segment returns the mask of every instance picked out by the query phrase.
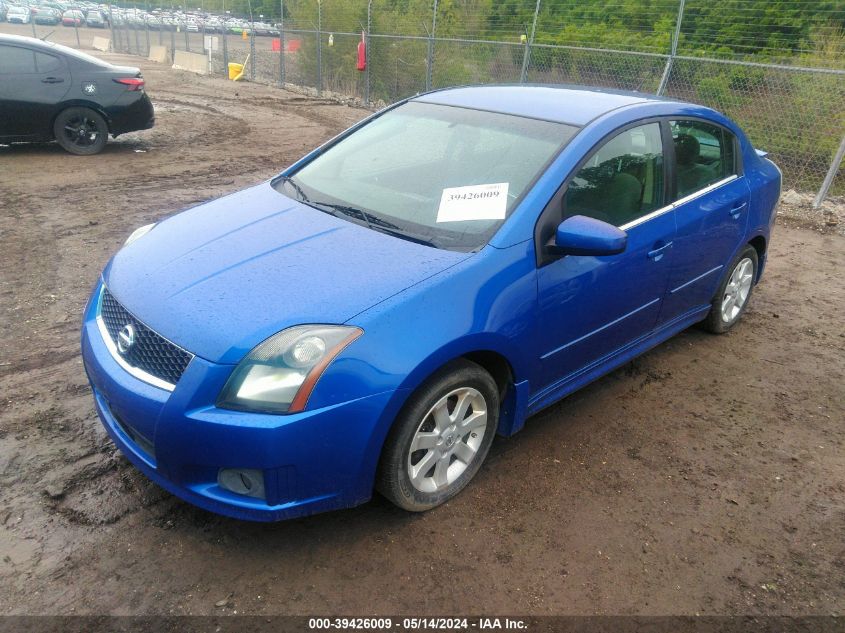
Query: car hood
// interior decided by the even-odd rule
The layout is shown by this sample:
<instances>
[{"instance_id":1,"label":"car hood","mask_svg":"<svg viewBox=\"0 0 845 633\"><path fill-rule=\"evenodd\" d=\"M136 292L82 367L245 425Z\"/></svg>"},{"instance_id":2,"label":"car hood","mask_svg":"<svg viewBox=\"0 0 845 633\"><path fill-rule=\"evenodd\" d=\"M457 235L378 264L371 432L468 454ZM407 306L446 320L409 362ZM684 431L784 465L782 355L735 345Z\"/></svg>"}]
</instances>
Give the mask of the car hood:
<instances>
[{"instance_id":1,"label":"car hood","mask_svg":"<svg viewBox=\"0 0 845 633\"><path fill-rule=\"evenodd\" d=\"M114 298L149 327L192 353L215 363L236 363L257 344L278 331L294 325L313 323L343 323L375 304L471 256L467 254L437 249L381 233L301 204L275 191L268 182L190 209L160 223L146 235L120 250L105 269L103 278Z\"/></svg>"}]
</instances>

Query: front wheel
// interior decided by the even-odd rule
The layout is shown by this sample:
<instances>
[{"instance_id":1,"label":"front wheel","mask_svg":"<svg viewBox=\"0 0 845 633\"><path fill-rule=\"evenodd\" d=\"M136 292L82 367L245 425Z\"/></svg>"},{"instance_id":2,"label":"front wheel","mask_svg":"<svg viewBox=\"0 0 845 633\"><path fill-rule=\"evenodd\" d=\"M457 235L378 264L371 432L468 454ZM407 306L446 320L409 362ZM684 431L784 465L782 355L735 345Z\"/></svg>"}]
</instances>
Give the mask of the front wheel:
<instances>
[{"instance_id":1,"label":"front wheel","mask_svg":"<svg viewBox=\"0 0 845 633\"><path fill-rule=\"evenodd\" d=\"M750 245L745 247L733 261L728 273L723 280L715 297L712 302L710 311L702 324L705 329L713 333L719 334L724 333L734 326L746 309L752 293L757 272L758 262L758 257L756 249Z\"/></svg>"},{"instance_id":2,"label":"front wheel","mask_svg":"<svg viewBox=\"0 0 845 633\"><path fill-rule=\"evenodd\" d=\"M59 113L54 124L54 136L59 145L68 152L79 155L92 155L100 152L105 147L108 137L108 127L102 116L94 110L84 107L70 107Z\"/></svg>"},{"instance_id":3,"label":"front wheel","mask_svg":"<svg viewBox=\"0 0 845 633\"><path fill-rule=\"evenodd\" d=\"M457 495L479 470L488 452L498 425L500 401L497 386L490 374L478 365L465 359L452 363L427 380L411 397L396 421L385 444L380 462L377 489L394 504L406 510L419 512L438 506Z\"/></svg>"}]
</instances>

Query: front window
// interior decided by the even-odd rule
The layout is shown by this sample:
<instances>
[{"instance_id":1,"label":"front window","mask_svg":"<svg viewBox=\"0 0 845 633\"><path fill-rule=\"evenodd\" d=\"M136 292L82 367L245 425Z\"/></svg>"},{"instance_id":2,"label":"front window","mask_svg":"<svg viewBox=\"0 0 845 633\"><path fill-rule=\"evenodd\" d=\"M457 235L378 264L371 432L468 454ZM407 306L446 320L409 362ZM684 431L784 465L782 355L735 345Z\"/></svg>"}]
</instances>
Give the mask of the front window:
<instances>
[{"instance_id":1,"label":"front window","mask_svg":"<svg viewBox=\"0 0 845 633\"><path fill-rule=\"evenodd\" d=\"M288 178L276 179L275 188L321 210L403 238L451 250L470 251L485 245L550 161L578 129L570 125L458 107L411 102L387 112L326 151Z\"/></svg>"},{"instance_id":2,"label":"front window","mask_svg":"<svg viewBox=\"0 0 845 633\"><path fill-rule=\"evenodd\" d=\"M0 74L28 74L37 72L35 62L34 52L30 49L14 46L0 45Z\"/></svg>"},{"instance_id":3,"label":"front window","mask_svg":"<svg viewBox=\"0 0 845 633\"><path fill-rule=\"evenodd\" d=\"M653 212L664 205L663 155L660 127L658 123L650 123L623 131L598 149L568 184L565 200L566 216L583 215L621 226Z\"/></svg>"}]
</instances>

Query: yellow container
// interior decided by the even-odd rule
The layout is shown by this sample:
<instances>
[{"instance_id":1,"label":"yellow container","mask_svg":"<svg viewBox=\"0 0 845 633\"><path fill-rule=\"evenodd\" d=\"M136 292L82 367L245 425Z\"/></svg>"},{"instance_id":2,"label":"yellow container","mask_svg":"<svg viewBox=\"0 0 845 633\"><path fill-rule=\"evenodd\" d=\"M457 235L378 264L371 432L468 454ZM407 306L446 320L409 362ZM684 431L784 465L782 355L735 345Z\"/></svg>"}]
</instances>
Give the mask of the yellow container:
<instances>
[{"instance_id":1,"label":"yellow container","mask_svg":"<svg viewBox=\"0 0 845 633\"><path fill-rule=\"evenodd\" d=\"M238 76L242 74L244 66L243 64L235 63L228 63L228 78L234 81Z\"/></svg>"}]
</instances>

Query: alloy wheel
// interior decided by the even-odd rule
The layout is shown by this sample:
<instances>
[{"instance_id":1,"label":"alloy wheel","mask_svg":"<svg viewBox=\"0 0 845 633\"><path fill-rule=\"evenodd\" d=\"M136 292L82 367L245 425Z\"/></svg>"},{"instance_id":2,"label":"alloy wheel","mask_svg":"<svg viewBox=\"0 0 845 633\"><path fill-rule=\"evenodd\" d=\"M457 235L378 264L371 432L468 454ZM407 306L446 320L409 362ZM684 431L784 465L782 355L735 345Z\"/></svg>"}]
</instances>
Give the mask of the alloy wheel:
<instances>
[{"instance_id":1,"label":"alloy wheel","mask_svg":"<svg viewBox=\"0 0 845 633\"><path fill-rule=\"evenodd\" d=\"M83 115L71 117L64 125L64 135L68 142L81 148L90 147L96 143L100 133L95 120Z\"/></svg>"},{"instance_id":2,"label":"alloy wheel","mask_svg":"<svg viewBox=\"0 0 845 633\"><path fill-rule=\"evenodd\" d=\"M752 284L754 271L754 265L751 259L746 257L739 262L732 273L725 290L721 305L721 314L722 320L726 323L730 323L737 318L744 306L749 296Z\"/></svg>"},{"instance_id":3,"label":"alloy wheel","mask_svg":"<svg viewBox=\"0 0 845 633\"><path fill-rule=\"evenodd\" d=\"M425 415L412 439L408 454L407 469L411 484L419 491L429 493L443 491L456 481L476 458L487 429L488 414L486 400L480 392L473 388L463 387L449 392L438 400Z\"/></svg>"}]
</instances>

